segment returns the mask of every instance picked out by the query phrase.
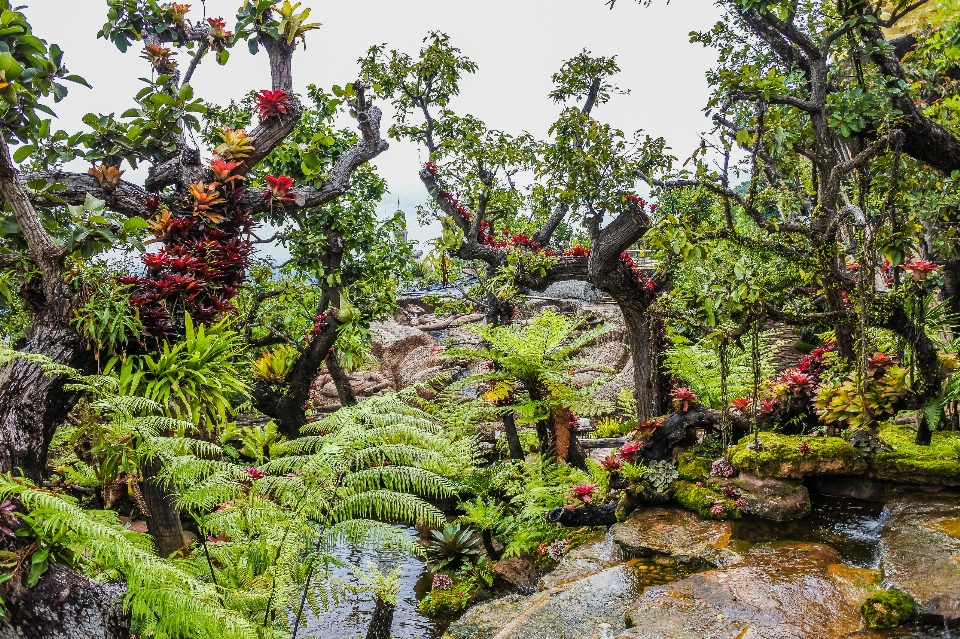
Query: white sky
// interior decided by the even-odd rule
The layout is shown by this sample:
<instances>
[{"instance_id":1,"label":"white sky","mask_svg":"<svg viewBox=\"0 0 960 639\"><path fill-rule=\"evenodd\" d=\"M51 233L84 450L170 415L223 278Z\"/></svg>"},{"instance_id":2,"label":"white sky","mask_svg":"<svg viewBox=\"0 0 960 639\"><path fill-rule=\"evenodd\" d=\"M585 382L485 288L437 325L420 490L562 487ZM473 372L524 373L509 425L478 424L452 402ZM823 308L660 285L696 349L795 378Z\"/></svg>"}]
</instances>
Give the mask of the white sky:
<instances>
[{"instance_id":1,"label":"white sky","mask_svg":"<svg viewBox=\"0 0 960 639\"><path fill-rule=\"evenodd\" d=\"M382 43L415 55L428 30L447 32L453 44L479 64L478 72L461 83L461 95L451 106L459 113L476 115L491 127L517 133L525 130L544 138L558 108L549 101L550 77L564 61L587 47L594 55L617 56L622 71L615 81L632 91L597 110L597 117L629 132L640 128L652 136L664 136L675 155L685 159L699 143L699 133L710 127L702 112L708 95L704 72L716 61L713 52L689 43L688 32L712 27L721 10L707 0L659 1L646 8L630 0L620 0L611 12L602 0L304 0L313 9L310 19L324 25L307 35L307 49L298 49L294 59L294 84L298 90L310 83L326 88L356 80L358 59L370 45ZM72 84L68 98L54 107L60 117L59 127L72 132L85 128L80 119L87 112L119 114L133 105L132 96L143 86L136 78L149 75L149 66L134 46L125 54L95 35L107 17L104 0L24 0L35 34L64 48L66 66L92 83L94 91ZM192 81L199 97L221 103L270 86L266 53L251 56L242 44L234 49L227 67L220 67L208 55ZM374 161L391 190L381 207L384 214L396 210L398 200L407 214L411 240L432 238L436 229L418 229L414 209L426 196L417 176L424 154L413 144L390 140L390 149ZM223 16L231 30L240 0L206 0L206 17ZM188 18L202 19L204 7L201 0L194 0ZM383 104L386 131L393 108Z\"/></svg>"}]
</instances>

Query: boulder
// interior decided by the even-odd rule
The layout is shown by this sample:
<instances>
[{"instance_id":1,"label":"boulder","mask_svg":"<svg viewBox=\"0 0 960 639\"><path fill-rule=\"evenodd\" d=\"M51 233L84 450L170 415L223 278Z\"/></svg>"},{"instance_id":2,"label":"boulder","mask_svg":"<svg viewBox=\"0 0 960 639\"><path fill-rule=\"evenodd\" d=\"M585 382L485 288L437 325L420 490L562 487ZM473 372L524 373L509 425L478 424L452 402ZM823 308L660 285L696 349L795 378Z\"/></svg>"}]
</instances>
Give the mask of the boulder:
<instances>
[{"instance_id":1,"label":"boulder","mask_svg":"<svg viewBox=\"0 0 960 639\"><path fill-rule=\"evenodd\" d=\"M773 478L760 478L742 471L735 482L744 491L741 497L745 503L742 509L744 513L763 518L778 521L786 521L803 517L810 513L811 505L808 490L802 484Z\"/></svg>"},{"instance_id":2,"label":"boulder","mask_svg":"<svg viewBox=\"0 0 960 639\"><path fill-rule=\"evenodd\" d=\"M539 589L544 590L551 589L567 583L581 579L622 562L625 558L623 552L613 541L612 535L608 534L603 537L586 543L571 550L562 558L556 568L542 577L539 583Z\"/></svg>"},{"instance_id":3,"label":"boulder","mask_svg":"<svg viewBox=\"0 0 960 639\"><path fill-rule=\"evenodd\" d=\"M539 575L532 563L525 559L517 557L503 559L493 564L492 569L496 583L503 587L516 589L524 593L531 593L537 589Z\"/></svg>"},{"instance_id":4,"label":"boulder","mask_svg":"<svg viewBox=\"0 0 960 639\"><path fill-rule=\"evenodd\" d=\"M840 437L806 437L783 435L763 431L759 435L761 446L759 451L748 446L755 438L750 434L728 450L728 457L735 468L758 476L786 479L797 479L814 475L861 475L867 471L867 463L859 451Z\"/></svg>"},{"instance_id":5,"label":"boulder","mask_svg":"<svg viewBox=\"0 0 960 639\"><path fill-rule=\"evenodd\" d=\"M658 506L637 510L626 521L614 525L611 529L613 542L630 555L643 557L657 555L668 557L674 563L692 567L729 565L740 561L740 556L729 548L732 530L730 522L717 520L704 519L683 508Z\"/></svg>"},{"instance_id":6,"label":"boulder","mask_svg":"<svg viewBox=\"0 0 960 639\"><path fill-rule=\"evenodd\" d=\"M927 493L906 488L893 489L886 505L891 513L880 535L881 568L884 577L889 583L911 595L917 602L923 615L933 621L954 626L960 625L960 495L954 492Z\"/></svg>"},{"instance_id":7,"label":"boulder","mask_svg":"<svg viewBox=\"0 0 960 639\"><path fill-rule=\"evenodd\" d=\"M880 428L879 434L882 440L893 449L873 455L870 462L873 476L878 479L900 483L904 482L933 485L960 486L960 432L940 431L933 433L931 444L927 446L919 446L914 443L916 430L903 425L889 424Z\"/></svg>"},{"instance_id":8,"label":"boulder","mask_svg":"<svg viewBox=\"0 0 960 639\"><path fill-rule=\"evenodd\" d=\"M627 615L628 630L619 635L617 639L844 639L865 629L859 606L880 585L879 571L840 564L837 552L830 547L814 544L790 543L757 549L738 564L697 574L671 584L649 589L641 595Z\"/></svg>"},{"instance_id":9,"label":"boulder","mask_svg":"<svg viewBox=\"0 0 960 639\"><path fill-rule=\"evenodd\" d=\"M580 579L569 581L527 597L514 595L485 602L470 608L462 617L451 624L443 635L444 639L585 639L595 634L602 624L608 624L615 633L625 629L625 614L639 593L649 586L661 584L683 577L687 574L672 566L659 566L649 559L638 558L600 571Z\"/></svg>"}]
</instances>

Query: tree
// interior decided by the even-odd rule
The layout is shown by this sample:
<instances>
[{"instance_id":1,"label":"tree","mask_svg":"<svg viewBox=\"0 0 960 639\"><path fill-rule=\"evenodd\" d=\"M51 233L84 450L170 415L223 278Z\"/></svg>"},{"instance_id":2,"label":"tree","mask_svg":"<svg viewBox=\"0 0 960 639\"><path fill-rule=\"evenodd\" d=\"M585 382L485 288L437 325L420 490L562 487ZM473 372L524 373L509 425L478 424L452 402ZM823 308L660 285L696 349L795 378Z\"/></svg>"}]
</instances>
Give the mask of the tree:
<instances>
[{"instance_id":1,"label":"tree","mask_svg":"<svg viewBox=\"0 0 960 639\"><path fill-rule=\"evenodd\" d=\"M739 241L759 243L804 265L810 289L797 289L785 307L761 302L751 311L751 323L767 316L797 326L820 323L833 326L840 355L864 377L870 348L868 329L884 329L904 339L911 358L913 394L903 404L920 409L940 395L943 379L937 346L923 328L926 269L921 262L932 257L922 246L921 227L942 228L935 218L922 213L946 203L938 191L957 179L935 173L958 170L960 139L948 126L951 109L923 107L937 96L924 93L918 80L929 74L930 66L902 64L881 30L897 24L923 3L820 2L801 8L789 2L730 0L724 20L707 33L695 34L694 39L720 51L720 66L707 76L715 90L709 105L725 159L735 144L747 152L743 168L751 180L743 192L730 187L727 160L719 173L700 161L694 173L652 183L667 189L699 187L720 195L728 212L724 234ZM920 35L920 52L939 46L930 32ZM929 443L929 426L923 419L918 434L918 443ZM729 213L736 206L750 221L740 225Z\"/></svg>"},{"instance_id":2,"label":"tree","mask_svg":"<svg viewBox=\"0 0 960 639\"><path fill-rule=\"evenodd\" d=\"M528 134L517 136L489 129L475 116L458 116L450 107L463 73L473 73L477 66L452 45L445 34L429 33L418 58L380 46L372 47L362 62L366 79L394 102L397 120L389 134L421 143L430 153L430 160L419 173L435 213L447 221L442 249L463 260L477 260L486 265L487 278L538 291L557 281L574 280L589 282L614 298L623 313L628 341L633 353L637 406L642 421L665 410L665 384L658 366L662 325L651 308L665 276L653 274L635 264L627 252L651 227L650 215L656 208L634 194L639 174L670 163L663 153L663 141L636 134L631 138L592 117L595 108L607 102L618 89L609 80L619 70L614 58L595 57L586 51L566 62L554 77L555 87L550 99L565 106L551 129L552 140L539 143ZM496 323L510 320L512 308L498 293L486 291L487 320ZM557 231L563 227L568 243L579 218L584 231L578 245L561 249ZM534 171L538 184L522 192L513 179L521 171Z\"/></svg>"},{"instance_id":3,"label":"tree","mask_svg":"<svg viewBox=\"0 0 960 639\"><path fill-rule=\"evenodd\" d=\"M205 323L232 309L231 301L244 277L253 215L316 209L347 192L353 172L388 146L379 136L380 110L369 101L363 84L354 85L348 100L356 113L362 135L348 148L342 150L312 185L296 186L282 181L267 189L244 187L242 178L288 137L304 111L292 88L292 53L311 25L289 20L273 3L244 3L235 33L228 32L219 17L193 23L185 18L186 5L133 4L114 1L101 34L123 50L142 33L147 33L144 52L155 74L137 96L138 107L119 116L86 116L93 132L73 134L51 132L50 121L39 118L48 109L38 100L49 94L60 100L66 91L55 80L68 76L55 46L19 43L15 34L6 35L15 67L36 69L10 85L4 108L6 140L21 143L14 156L19 160L30 158L32 171L23 176L14 164L8 145L0 156L0 191L12 212L6 224L6 268L26 263L22 296L34 314L23 349L87 371L95 370L95 358L71 323L74 312L83 307L88 293L80 277L77 287L64 282L72 271L82 271L84 260L107 248L136 246L143 227L151 226L164 250L146 255L146 275L126 280L133 288L131 298L154 344L178 333L178 309L190 310L195 320ZM199 127L197 115L206 108L189 83L195 67L209 52L224 64L232 46L245 39L252 50L263 47L270 57L271 89L259 93L260 124L248 133L224 129L215 152L220 160L206 166L186 133ZM58 377L46 378L25 360L13 361L0 372L0 439L4 444L0 470L18 469L36 480L42 475L50 436L75 400ZM337 308L330 308L330 321L310 339L309 359L322 362L337 335ZM120 162L152 165L143 187L121 180ZM103 163L86 175L60 171L59 163L79 156ZM174 47L192 54L185 73L176 64ZM202 254L204 245L217 250L208 262ZM69 218L64 220L63 204L74 205ZM47 230L56 220L66 222L53 233ZM105 203L98 209L88 196Z\"/></svg>"}]
</instances>

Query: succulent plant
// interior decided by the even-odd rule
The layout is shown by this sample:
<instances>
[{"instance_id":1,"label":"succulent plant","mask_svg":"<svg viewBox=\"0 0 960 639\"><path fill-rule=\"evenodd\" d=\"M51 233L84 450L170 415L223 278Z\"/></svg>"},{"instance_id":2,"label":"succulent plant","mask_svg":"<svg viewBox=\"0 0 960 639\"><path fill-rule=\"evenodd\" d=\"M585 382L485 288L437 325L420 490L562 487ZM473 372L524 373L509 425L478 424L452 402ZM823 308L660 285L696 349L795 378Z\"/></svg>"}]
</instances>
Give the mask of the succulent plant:
<instances>
[{"instance_id":1,"label":"succulent plant","mask_svg":"<svg viewBox=\"0 0 960 639\"><path fill-rule=\"evenodd\" d=\"M670 484L679 477L679 473L671 462L667 460L660 460L662 461L651 462L643 478L652 486L654 490L660 493L664 493L668 489Z\"/></svg>"},{"instance_id":2,"label":"succulent plant","mask_svg":"<svg viewBox=\"0 0 960 639\"><path fill-rule=\"evenodd\" d=\"M458 524L448 524L441 530L432 530L427 552L435 571L448 566L455 567L470 565L480 555L479 540L472 528Z\"/></svg>"}]
</instances>

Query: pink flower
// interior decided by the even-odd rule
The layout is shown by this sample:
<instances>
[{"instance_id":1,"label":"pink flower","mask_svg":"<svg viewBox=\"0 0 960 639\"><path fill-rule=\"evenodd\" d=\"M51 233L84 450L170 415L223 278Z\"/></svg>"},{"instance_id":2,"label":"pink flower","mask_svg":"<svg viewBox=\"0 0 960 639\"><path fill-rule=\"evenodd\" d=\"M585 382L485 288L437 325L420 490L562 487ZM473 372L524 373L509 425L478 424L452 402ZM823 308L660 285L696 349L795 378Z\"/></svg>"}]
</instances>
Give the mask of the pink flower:
<instances>
[{"instance_id":1,"label":"pink flower","mask_svg":"<svg viewBox=\"0 0 960 639\"><path fill-rule=\"evenodd\" d=\"M724 509L723 505L719 503L714 503L710 511L713 516L717 517L721 517L724 513Z\"/></svg>"},{"instance_id":2,"label":"pink flower","mask_svg":"<svg viewBox=\"0 0 960 639\"><path fill-rule=\"evenodd\" d=\"M453 584L453 581L451 577L442 573L438 573L433 576L432 585L432 590L447 590L451 588Z\"/></svg>"},{"instance_id":3,"label":"pink flower","mask_svg":"<svg viewBox=\"0 0 960 639\"><path fill-rule=\"evenodd\" d=\"M935 273L940 267L934 263L927 261L916 261L901 265L901 269L907 272L910 277L919 282L923 282L931 274Z\"/></svg>"},{"instance_id":4,"label":"pink flower","mask_svg":"<svg viewBox=\"0 0 960 639\"><path fill-rule=\"evenodd\" d=\"M626 461L634 461L639 455L644 447L643 442L635 441L628 441L620 448L617 454L620 458Z\"/></svg>"},{"instance_id":5,"label":"pink flower","mask_svg":"<svg viewBox=\"0 0 960 639\"><path fill-rule=\"evenodd\" d=\"M614 455L612 454L602 460L601 464L604 469L611 472L619 470L622 467L623 461Z\"/></svg>"},{"instance_id":6,"label":"pink flower","mask_svg":"<svg viewBox=\"0 0 960 639\"><path fill-rule=\"evenodd\" d=\"M811 448L808 442L803 442L799 445L798 452L801 456L805 457L811 454Z\"/></svg>"},{"instance_id":7,"label":"pink flower","mask_svg":"<svg viewBox=\"0 0 960 639\"><path fill-rule=\"evenodd\" d=\"M592 484L580 483L571 487L568 494L569 498L582 502L584 504L591 504L593 496L597 490L597 486Z\"/></svg>"},{"instance_id":8,"label":"pink flower","mask_svg":"<svg viewBox=\"0 0 960 639\"><path fill-rule=\"evenodd\" d=\"M740 498L736 499L735 504L737 508L742 509L746 506L746 502L743 498Z\"/></svg>"},{"instance_id":9,"label":"pink flower","mask_svg":"<svg viewBox=\"0 0 960 639\"><path fill-rule=\"evenodd\" d=\"M725 458L721 458L712 462L711 475L722 477L732 477L736 472L731 463Z\"/></svg>"},{"instance_id":10,"label":"pink flower","mask_svg":"<svg viewBox=\"0 0 960 639\"><path fill-rule=\"evenodd\" d=\"M259 468L255 467L247 467L243 469L252 479L259 479L265 476L265 475Z\"/></svg>"}]
</instances>

